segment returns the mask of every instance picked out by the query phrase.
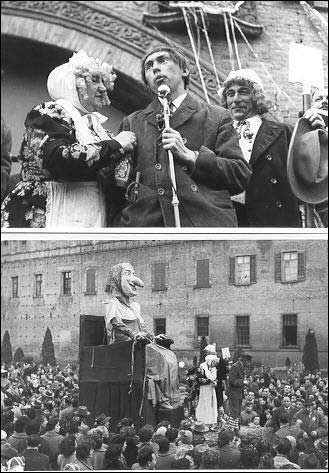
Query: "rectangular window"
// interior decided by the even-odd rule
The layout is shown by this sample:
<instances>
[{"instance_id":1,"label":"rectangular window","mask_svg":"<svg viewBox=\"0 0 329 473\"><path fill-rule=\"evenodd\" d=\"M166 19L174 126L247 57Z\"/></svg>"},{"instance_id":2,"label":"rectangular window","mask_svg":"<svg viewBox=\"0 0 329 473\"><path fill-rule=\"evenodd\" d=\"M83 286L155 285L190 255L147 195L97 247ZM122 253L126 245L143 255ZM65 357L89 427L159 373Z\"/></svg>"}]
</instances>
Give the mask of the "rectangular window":
<instances>
[{"instance_id":1,"label":"rectangular window","mask_svg":"<svg viewBox=\"0 0 329 473\"><path fill-rule=\"evenodd\" d=\"M71 295L71 272L69 271L64 271L66 272L62 272L62 294L65 295Z\"/></svg>"},{"instance_id":2,"label":"rectangular window","mask_svg":"<svg viewBox=\"0 0 329 473\"><path fill-rule=\"evenodd\" d=\"M12 277L12 297L14 298L18 298L18 276L14 276L16 277Z\"/></svg>"},{"instance_id":3,"label":"rectangular window","mask_svg":"<svg viewBox=\"0 0 329 473\"><path fill-rule=\"evenodd\" d=\"M35 274L35 291L34 296L37 297L41 297L42 295L42 274Z\"/></svg>"},{"instance_id":4,"label":"rectangular window","mask_svg":"<svg viewBox=\"0 0 329 473\"><path fill-rule=\"evenodd\" d=\"M155 318L154 321L154 334L157 335L162 334L166 334L166 318Z\"/></svg>"},{"instance_id":5,"label":"rectangular window","mask_svg":"<svg viewBox=\"0 0 329 473\"><path fill-rule=\"evenodd\" d=\"M200 341L202 336L209 337L209 317L204 316L201 316L197 317L197 340Z\"/></svg>"},{"instance_id":6,"label":"rectangular window","mask_svg":"<svg viewBox=\"0 0 329 473\"><path fill-rule=\"evenodd\" d=\"M291 251L289 252L275 253L275 281L277 282L286 283L302 281L306 280L306 274L305 251Z\"/></svg>"},{"instance_id":7,"label":"rectangular window","mask_svg":"<svg viewBox=\"0 0 329 473\"><path fill-rule=\"evenodd\" d=\"M248 316L236 316L236 344L237 346L250 345L250 317Z\"/></svg>"},{"instance_id":8,"label":"rectangular window","mask_svg":"<svg viewBox=\"0 0 329 473\"><path fill-rule=\"evenodd\" d=\"M242 256L231 257L230 259L229 280L229 284L240 285L249 285L256 282L256 255L240 255Z\"/></svg>"},{"instance_id":9,"label":"rectangular window","mask_svg":"<svg viewBox=\"0 0 329 473\"><path fill-rule=\"evenodd\" d=\"M155 291L163 291L167 290L166 279L166 263L162 262L155 262L157 263L153 263L152 280L153 278L152 290Z\"/></svg>"},{"instance_id":10,"label":"rectangular window","mask_svg":"<svg viewBox=\"0 0 329 473\"><path fill-rule=\"evenodd\" d=\"M208 288L210 287L209 274L209 259L203 259L201 260L197 260L196 265L196 283L195 288Z\"/></svg>"},{"instance_id":11,"label":"rectangular window","mask_svg":"<svg viewBox=\"0 0 329 473\"><path fill-rule=\"evenodd\" d=\"M297 281L298 279L298 254L295 250L295 252L287 252L283 253L282 258L282 281L285 282Z\"/></svg>"},{"instance_id":12,"label":"rectangular window","mask_svg":"<svg viewBox=\"0 0 329 473\"><path fill-rule=\"evenodd\" d=\"M285 346L297 346L297 314L283 314L282 323L282 345Z\"/></svg>"},{"instance_id":13,"label":"rectangular window","mask_svg":"<svg viewBox=\"0 0 329 473\"><path fill-rule=\"evenodd\" d=\"M96 269L92 268L88 268L86 271L86 289L85 294L96 294Z\"/></svg>"}]
</instances>

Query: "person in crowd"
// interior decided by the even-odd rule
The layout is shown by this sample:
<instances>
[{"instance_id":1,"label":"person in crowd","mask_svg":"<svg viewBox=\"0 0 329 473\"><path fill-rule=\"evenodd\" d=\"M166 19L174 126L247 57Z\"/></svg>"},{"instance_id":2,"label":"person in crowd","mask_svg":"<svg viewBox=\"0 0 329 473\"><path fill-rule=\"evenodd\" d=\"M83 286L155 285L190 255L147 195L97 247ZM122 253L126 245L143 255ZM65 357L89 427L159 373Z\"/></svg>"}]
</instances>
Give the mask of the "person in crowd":
<instances>
[{"instance_id":1,"label":"person in crowd","mask_svg":"<svg viewBox=\"0 0 329 473\"><path fill-rule=\"evenodd\" d=\"M302 420L301 428L314 440L323 437L328 434L328 424L325 420L324 416L315 410L314 411L312 401L308 398L306 398L303 404L303 408L298 411L294 414L293 420L294 422L298 419Z\"/></svg>"},{"instance_id":2,"label":"person in crowd","mask_svg":"<svg viewBox=\"0 0 329 473\"><path fill-rule=\"evenodd\" d=\"M230 72L222 85L221 94L221 105L232 113L233 126L237 131L241 148L245 159L250 165L252 169L252 176L246 191L233 196L235 207L237 213L239 226L244 227L302 227L302 222L298 202L291 189L287 173L287 155L292 134L292 130L289 125L266 119L263 115L269 111L270 104L265 95L262 81L255 71L251 69L241 69ZM324 127L324 121L318 113L313 111L305 116L314 129Z\"/></svg>"},{"instance_id":3,"label":"person in crowd","mask_svg":"<svg viewBox=\"0 0 329 473\"><path fill-rule=\"evenodd\" d=\"M155 469L158 470L169 470L173 469L172 465L175 459L175 455L174 453L170 453L170 443L168 438L166 437L157 437L156 442L159 446L158 457L155 465Z\"/></svg>"},{"instance_id":4,"label":"person in crowd","mask_svg":"<svg viewBox=\"0 0 329 473\"><path fill-rule=\"evenodd\" d=\"M200 469L200 468L202 453L198 451L194 448L192 448L192 449L186 452L185 457L190 463L190 469Z\"/></svg>"},{"instance_id":5,"label":"person in crowd","mask_svg":"<svg viewBox=\"0 0 329 473\"><path fill-rule=\"evenodd\" d=\"M169 446L169 451L170 453L175 455L176 453L177 447L176 443L178 439L178 429L173 427L170 427L166 430L165 435L168 439L170 443Z\"/></svg>"},{"instance_id":6,"label":"person in crowd","mask_svg":"<svg viewBox=\"0 0 329 473\"><path fill-rule=\"evenodd\" d=\"M196 420L203 423L212 430L215 430L217 423L217 401L215 388L217 383L217 370L216 366L218 359L216 355L207 355L204 362L200 364L199 370L200 374L199 380L200 386L200 391L199 398L195 413Z\"/></svg>"},{"instance_id":7,"label":"person in crowd","mask_svg":"<svg viewBox=\"0 0 329 473\"><path fill-rule=\"evenodd\" d=\"M241 352L238 358L238 361L232 365L229 372L226 393L228 398L229 408L229 413L228 428L238 430L243 396L243 391L245 374L244 369L251 361L253 357L250 353L246 352Z\"/></svg>"},{"instance_id":8,"label":"person in crowd","mask_svg":"<svg viewBox=\"0 0 329 473\"><path fill-rule=\"evenodd\" d=\"M130 426L122 426L119 433L125 441L126 447L123 453L126 462L129 469L137 460L138 449L137 445L139 441L134 428Z\"/></svg>"},{"instance_id":9,"label":"person in crowd","mask_svg":"<svg viewBox=\"0 0 329 473\"><path fill-rule=\"evenodd\" d=\"M280 418L284 413L288 418L289 425L291 422L293 417L294 411L293 406L292 408L290 397L287 395L285 395L282 400L281 406L273 410L271 421L271 427L273 427L275 433L280 427Z\"/></svg>"},{"instance_id":10,"label":"person in crowd","mask_svg":"<svg viewBox=\"0 0 329 473\"><path fill-rule=\"evenodd\" d=\"M220 457L220 469L230 469L234 470L239 469L240 461L240 450L235 447L235 441L234 443L235 437L233 431L228 429L220 432L218 436L218 445Z\"/></svg>"},{"instance_id":11,"label":"person in crowd","mask_svg":"<svg viewBox=\"0 0 329 473\"><path fill-rule=\"evenodd\" d=\"M276 469L280 469L283 467L285 468L293 466L296 469L300 469L299 465L292 462L288 459L288 457L291 451L292 445L291 447L291 442L286 438L281 438L277 446L277 456L276 454L273 460L274 462L274 468Z\"/></svg>"},{"instance_id":12,"label":"person in crowd","mask_svg":"<svg viewBox=\"0 0 329 473\"><path fill-rule=\"evenodd\" d=\"M39 437L47 442L48 446L49 457L50 465L52 469L57 469L57 459L59 452L59 447L64 438L63 436L59 434L60 425L59 424L59 419L55 417L50 417L47 422L45 430L46 430L44 434Z\"/></svg>"},{"instance_id":13,"label":"person in crowd","mask_svg":"<svg viewBox=\"0 0 329 473\"><path fill-rule=\"evenodd\" d=\"M7 440L7 434L5 430L1 430L1 463L5 465L9 459L18 456L18 452Z\"/></svg>"},{"instance_id":14,"label":"person in crowd","mask_svg":"<svg viewBox=\"0 0 329 473\"><path fill-rule=\"evenodd\" d=\"M260 459L259 453L255 446L251 444L247 444L241 448L240 463L240 468L244 470L252 469L256 469L259 463L259 459Z\"/></svg>"},{"instance_id":15,"label":"person in crowd","mask_svg":"<svg viewBox=\"0 0 329 473\"><path fill-rule=\"evenodd\" d=\"M59 470L63 470L66 465L68 464L72 464L75 462L76 458L76 448L77 444L76 439L73 435L69 435L65 437L64 438L59 446L59 454L57 458L57 465Z\"/></svg>"},{"instance_id":16,"label":"person in crowd","mask_svg":"<svg viewBox=\"0 0 329 473\"><path fill-rule=\"evenodd\" d=\"M201 458L200 470L201 469L210 470L215 469L213 470L217 470L219 469L221 465L221 461L220 454L217 449L213 448L211 448L205 452L204 453Z\"/></svg>"},{"instance_id":17,"label":"person in crowd","mask_svg":"<svg viewBox=\"0 0 329 473\"><path fill-rule=\"evenodd\" d=\"M157 459L157 457L152 447L146 445L140 449L138 454L137 457L137 462L132 465L131 468L133 470L154 470Z\"/></svg>"},{"instance_id":18,"label":"person in crowd","mask_svg":"<svg viewBox=\"0 0 329 473\"><path fill-rule=\"evenodd\" d=\"M258 468L262 470L269 470L274 469L274 463L273 456L269 453L264 453L260 458Z\"/></svg>"},{"instance_id":19,"label":"person in crowd","mask_svg":"<svg viewBox=\"0 0 329 473\"><path fill-rule=\"evenodd\" d=\"M40 437L36 434L28 435L27 442L27 446L25 450L23 450L22 455L25 460L25 466L24 471L47 471L50 469L49 456L39 452L39 448L41 445Z\"/></svg>"},{"instance_id":20,"label":"person in crowd","mask_svg":"<svg viewBox=\"0 0 329 473\"><path fill-rule=\"evenodd\" d=\"M159 450L159 446L156 442L152 441L154 430L153 426L149 424L145 424L139 431L138 434L140 441L137 445L138 451L139 452L141 448L142 448L147 445L152 447L154 452L157 454Z\"/></svg>"},{"instance_id":21,"label":"person in crowd","mask_svg":"<svg viewBox=\"0 0 329 473\"><path fill-rule=\"evenodd\" d=\"M245 408L241 411L240 418L240 425L243 426L247 426L253 420L256 415L257 417L257 412L253 410L253 403L251 402L247 402L244 407Z\"/></svg>"},{"instance_id":22,"label":"person in crowd","mask_svg":"<svg viewBox=\"0 0 329 473\"><path fill-rule=\"evenodd\" d=\"M14 423L14 431L12 435L8 438L8 443L17 450L20 455L26 447L27 445L27 437L28 437L25 430L28 420L27 416L19 416Z\"/></svg>"},{"instance_id":23,"label":"person in crowd","mask_svg":"<svg viewBox=\"0 0 329 473\"><path fill-rule=\"evenodd\" d=\"M176 451L175 456L176 460L184 457L186 452L189 451L192 447L193 437L193 433L189 430L181 430L180 433Z\"/></svg>"},{"instance_id":24,"label":"person in crowd","mask_svg":"<svg viewBox=\"0 0 329 473\"><path fill-rule=\"evenodd\" d=\"M87 433L87 437L91 439L92 444L91 457L92 461L93 469L96 470L102 469L104 460L104 457L107 447L103 442L103 436L102 432L96 429L92 429Z\"/></svg>"},{"instance_id":25,"label":"person in crowd","mask_svg":"<svg viewBox=\"0 0 329 473\"><path fill-rule=\"evenodd\" d=\"M119 189L112 201L116 203L112 211L114 225L126 227L172 227L176 226L172 201L172 181L168 164L168 150L172 153L174 162L176 186L175 191L179 201L180 227L208 226L213 227L233 227L237 225L236 217L233 206L230 201L230 195L242 192L247 185L250 178L250 167L243 159L236 135L230 124L231 120L230 114L221 108L196 101L187 91L190 73L188 60L180 50L169 46L160 46L146 53L142 61L142 76L144 83L156 97L146 109L135 112L124 119L120 129L134 131L137 139L137 146L131 160L131 178L128 182L128 195L125 201L125 189ZM170 91L168 95L172 115L169 127L165 127L163 116L163 99L158 97L159 86Z\"/></svg>"},{"instance_id":26,"label":"person in crowd","mask_svg":"<svg viewBox=\"0 0 329 473\"><path fill-rule=\"evenodd\" d=\"M27 116L25 122L26 129L20 152L20 159L22 163L21 180L2 202L2 227L62 229L73 228L99 228L107 225L104 185L108 186L115 177L115 168L119 166L125 152L132 151L136 139L132 132L123 132L115 137L104 129L102 124L108 119L99 113L109 102L107 91L113 90L116 77L113 71L112 66L88 56L83 50L73 54L68 62L55 68L49 75L47 83L48 93L53 100L36 106Z\"/></svg>"},{"instance_id":27,"label":"person in crowd","mask_svg":"<svg viewBox=\"0 0 329 473\"><path fill-rule=\"evenodd\" d=\"M93 462L91 448L92 450L92 444L91 440L86 437L86 438L79 440L81 441L77 443L75 454L76 458L73 462L74 465L78 466L80 470L92 470L93 468Z\"/></svg>"}]
</instances>

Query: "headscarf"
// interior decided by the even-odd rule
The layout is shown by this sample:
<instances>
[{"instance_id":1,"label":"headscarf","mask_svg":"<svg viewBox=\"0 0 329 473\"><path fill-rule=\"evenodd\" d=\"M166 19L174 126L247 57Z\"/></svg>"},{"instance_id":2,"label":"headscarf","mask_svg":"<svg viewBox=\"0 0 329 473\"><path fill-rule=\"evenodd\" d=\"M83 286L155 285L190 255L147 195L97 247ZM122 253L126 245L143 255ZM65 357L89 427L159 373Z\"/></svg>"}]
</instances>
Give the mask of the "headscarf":
<instances>
[{"instance_id":1,"label":"headscarf","mask_svg":"<svg viewBox=\"0 0 329 473\"><path fill-rule=\"evenodd\" d=\"M97 112L89 113L80 102L77 87L79 83L85 84L85 78L93 74L100 74L106 89L113 90L115 80L116 76L111 66L107 63L99 61L89 56L82 50L77 53L74 53L67 63L57 67L48 75L47 85L49 96L65 109L73 120L76 128L76 136L79 143L85 145L108 139L107 131L101 126L109 118ZM89 127L88 118L91 120L94 130L98 136L97 138L92 134ZM86 114L82 118L81 113Z\"/></svg>"}]
</instances>

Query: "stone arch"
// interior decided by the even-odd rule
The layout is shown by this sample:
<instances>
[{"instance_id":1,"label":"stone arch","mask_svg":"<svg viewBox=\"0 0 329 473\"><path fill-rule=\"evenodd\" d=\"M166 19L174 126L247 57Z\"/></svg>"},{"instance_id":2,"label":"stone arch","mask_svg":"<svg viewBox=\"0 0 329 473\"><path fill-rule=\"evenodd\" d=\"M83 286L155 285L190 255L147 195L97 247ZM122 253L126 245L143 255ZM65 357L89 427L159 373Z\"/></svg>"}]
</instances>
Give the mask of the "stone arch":
<instances>
[{"instance_id":1,"label":"stone arch","mask_svg":"<svg viewBox=\"0 0 329 473\"><path fill-rule=\"evenodd\" d=\"M95 2L48 1L2 1L2 12L1 27L4 34L37 41L72 51L83 48L87 53L113 63L122 80L122 86L117 88L118 97L114 99L128 106L128 102L135 109L145 105L148 95L141 82L140 75L140 60L145 53L152 48L164 43L162 37L134 20L124 17L120 12L107 9ZM210 63L201 60L201 65L209 95L213 103L219 102L216 90L216 82ZM193 57L189 51L185 50L186 55L191 59L191 76L190 87L191 93L204 101L204 95Z\"/></svg>"}]
</instances>

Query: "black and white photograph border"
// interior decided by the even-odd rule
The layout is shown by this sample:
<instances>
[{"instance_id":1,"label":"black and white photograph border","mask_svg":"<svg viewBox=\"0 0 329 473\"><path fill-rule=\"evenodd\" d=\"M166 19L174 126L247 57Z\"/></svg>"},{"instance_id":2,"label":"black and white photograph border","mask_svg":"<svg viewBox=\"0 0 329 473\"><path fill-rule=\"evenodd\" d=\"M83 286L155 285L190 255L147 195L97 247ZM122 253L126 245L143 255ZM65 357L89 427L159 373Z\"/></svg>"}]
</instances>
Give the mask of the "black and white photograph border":
<instances>
[{"instance_id":1,"label":"black and white photograph border","mask_svg":"<svg viewBox=\"0 0 329 473\"><path fill-rule=\"evenodd\" d=\"M145 423L157 427L169 422L175 429L186 425L196 436L196 430L205 428L204 441L214 455L204 469L213 469L211 462L220 459L219 438L235 433L232 440L240 454L239 465L244 469L258 469L260 457L253 463L260 441L277 448L280 437L275 435L284 426L272 424L273 412L287 395L291 402L290 411L298 412L299 402L311 397L315 417L323 415L327 423L327 286L327 236L314 232L310 235L286 234L236 234L225 235L157 234L131 235L77 234L39 235L14 233L2 237L1 329L2 345L2 369L10 387L5 403L24 410L32 403L40 401L45 417L45 389L53 399L53 415L59 415L68 396L77 397L79 406L87 409L89 430L100 413L111 418L113 432L122 418L131 417L137 432ZM115 266L128 262L134 275L143 285L132 282L136 296L128 305L138 303L146 334L151 334L151 344L140 335L110 344L105 302L109 295L105 291ZM216 420L209 418L209 396L206 410L202 409L200 372L207 354L225 362L226 370L213 393L217 393ZM237 363L244 366L242 391L244 396L238 417L234 416L229 384ZM268 397L269 408L260 415L260 424L249 423L242 417L251 402L255 416L259 411L259 399ZM23 379L30 387L29 395L16 396L22 367L33 367L31 375ZM168 392L168 378L176 379L179 398L175 405ZM327 429L319 426L317 437L308 436L314 447L327 439ZM153 345L174 357L154 360L149 350ZM152 360L161 377L152 376ZM151 388L160 384L160 399ZM161 333L167 341L167 348L161 346ZM287 461L299 464L292 453ZM250 399L256 383L256 399ZM281 455L276 450L274 458L281 461ZM26 359L14 364L16 356ZM319 386L323 380L324 388L320 393ZM168 396L162 404L161 395ZM308 454L314 459L312 448Z\"/></svg>"}]
</instances>

